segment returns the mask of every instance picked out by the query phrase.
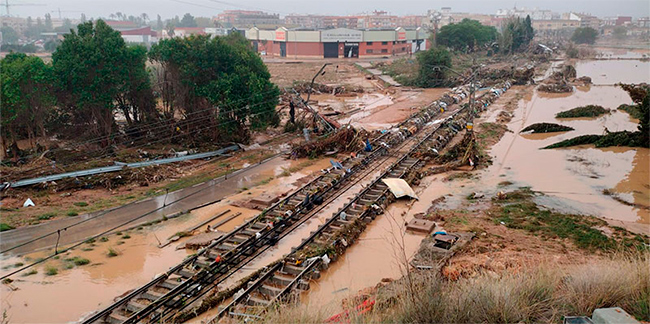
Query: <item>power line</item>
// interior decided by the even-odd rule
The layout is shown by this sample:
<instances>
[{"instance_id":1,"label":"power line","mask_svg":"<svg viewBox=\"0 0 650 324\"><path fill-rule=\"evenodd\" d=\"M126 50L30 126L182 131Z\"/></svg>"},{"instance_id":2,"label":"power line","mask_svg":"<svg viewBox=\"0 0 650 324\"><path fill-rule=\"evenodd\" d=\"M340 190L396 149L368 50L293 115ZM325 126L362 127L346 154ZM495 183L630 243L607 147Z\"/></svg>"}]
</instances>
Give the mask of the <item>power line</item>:
<instances>
[{"instance_id":1,"label":"power line","mask_svg":"<svg viewBox=\"0 0 650 324\"><path fill-rule=\"evenodd\" d=\"M144 127L153 126L158 123L158 127L152 127L138 130L144 134L138 138L134 139L128 139L121 144L126 145L127 142L136 142L148 136L146 133L166 127L173 126L174 122L170 122L169 120L163 120L151 123L149 126L145 125ZM105 135L80 143L75 144L71 147L78 147L100 142L111 137L111 135ZM271 100L267 100L251 105L246 105L239 108L226 111L220 113L226 114L255 107L268 103ZM183 119L176 126L186 126L181 123L190 124L216 117L207 115L193 120ZM192 112L186 115L186 117L208 111L219 109L214 107L208 108ZM21 171L24 172L30 172L49 168L49 166L40 166ZM83 163L88 163L92 161L101 159L110 155L110 152L96 157ZM124 149L131 149L140 148L151 144L153 142L149 142L136 146L131 146ZM51 152L66 150L63 147L55 150ZM252 98L251 97L243 98L236 101L241 101ZM154 142L156 143L164 141L166 137ZM39 154L32 154L31 156L27 156L26 158L34 157ZM78 163L73 162L71 163L61 165L64 166ZM89 152L96 152L102 150L101 148ZM265 93L263 94L274 92L274 89ZM124 134L129 137L129 131ZM234 105L234 101L233 103L226 106ZM6 179L6 176L1 177Z\"/></svg>"},{"instance_id":2,"label":"power line","mask_svg":"<svg viewBox=\"0 0 650 324\"><path fill-rule=\"evenodd\" d=\"M112 211L117 210L116 209L112 210L108 210L101 213L65 227L33 239L2 251L0 251L0 254L8 252L14 250L18 248L42 239L58 233L62 230L64 231L68 229L84 223L104 215ZM162 207L163 208L171 205L196 193L196 192L192 194L171 202ZM120 209L124 207L129 206L138 202L137 201L118 207L117 209ZM212 127L211 125L204 127L204 129ZM229 121L224 123L234 122L233 121ZM257 114L265 113L266 112L261 112ZM197 191L199 192L205 189ZM139 217L135 219L139 219Z\"/></svg>"}]
</instances>

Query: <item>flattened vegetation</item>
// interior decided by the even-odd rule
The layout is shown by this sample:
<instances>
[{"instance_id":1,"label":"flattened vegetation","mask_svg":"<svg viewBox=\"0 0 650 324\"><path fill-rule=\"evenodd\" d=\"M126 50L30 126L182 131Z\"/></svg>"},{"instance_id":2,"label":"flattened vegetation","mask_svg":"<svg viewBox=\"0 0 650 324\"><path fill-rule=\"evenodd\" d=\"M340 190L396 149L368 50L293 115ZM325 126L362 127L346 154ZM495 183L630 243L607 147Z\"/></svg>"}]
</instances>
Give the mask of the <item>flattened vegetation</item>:
<instances>
[{"instance_id":1,"label":"flattened vegetation","mask_svg":"<svg viewBox=\"0 0 650 324\"><path fill-rule=\"evenodd\" d=\"M582 106L578 107L565 111L556 114L556 118L570 118L591 117L597 117L605 114L610 112L610 110L598 105L588 105L586 106Z\"/></svg>"},{"instance_id":2,"label":"flattened vegetation","mask_svg":"<svg viewBox=\"0 0 650 324\"><path fill-rule=\"evenodd\" d=\"M570 131L574 130L574 128L562 125L551 123L537 123L526 127L520 132L527 132L531 131L531 133L544 133L561 132Z\"/></svg>"}]
</instances>

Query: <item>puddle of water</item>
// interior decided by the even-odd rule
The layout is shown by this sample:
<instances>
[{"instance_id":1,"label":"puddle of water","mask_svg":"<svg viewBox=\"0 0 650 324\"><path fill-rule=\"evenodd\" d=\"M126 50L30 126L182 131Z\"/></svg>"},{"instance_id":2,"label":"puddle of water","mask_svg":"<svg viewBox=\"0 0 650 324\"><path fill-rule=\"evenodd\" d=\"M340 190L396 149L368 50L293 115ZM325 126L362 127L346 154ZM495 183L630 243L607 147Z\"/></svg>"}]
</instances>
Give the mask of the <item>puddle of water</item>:
<instances>
[{"instance_id":1,"label":"puddle of water","mask_svg":"<svg viewBox=\"0 0 650 324\"><path fill-rule=\"evenodd\" d=\"M650 82L650 61L624 60L592 60L590 61L578 61L576 65L577 77L586 76L590 76L594 85L612 85L619 82L628 83Z\"/></svg>"}]
</instances>

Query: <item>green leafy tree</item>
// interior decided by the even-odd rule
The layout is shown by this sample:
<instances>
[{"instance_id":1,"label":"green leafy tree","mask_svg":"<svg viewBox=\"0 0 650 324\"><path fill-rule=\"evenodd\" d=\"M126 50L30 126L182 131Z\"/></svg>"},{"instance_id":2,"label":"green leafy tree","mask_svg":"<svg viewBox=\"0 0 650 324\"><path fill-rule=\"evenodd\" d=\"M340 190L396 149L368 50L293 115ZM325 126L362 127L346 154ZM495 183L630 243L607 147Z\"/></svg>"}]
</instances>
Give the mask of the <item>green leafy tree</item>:
<instances>
[{"instance_id":1,"label":"green leafy tree","mask_svg":"<svg viewBox=\"0 0 650 324\"><path fill-rule=\"evenodd\" d=\"M153 62L159 64L161 71L157 77L161 86L159 90L164 105L185 116L185 131L199 133L193 137L206 140L223 142L234 141L248 141L248 128L261 129L279 122L275 107L278 101L279 90L270 80L270 74L261 59L253 50L244 37L238 34L232 34L228 36L212 38L206 35L166 39L151 47L150 56Z\"/></svg>"},{"instance_id":2,"label":"green leafy tree","mask_svg":"<svg viewBox=\"0 0 650 324\"><path fill-rule=\"evenodd\" d=\"M437 44L449 47L453 49L468 52L473 52L479 47L492 42L495 41L498 34L496 28L488 26L484 26L475 20L463 19L460 23L443 26L437 36Z\"/></svg>"},{"instance_id":3,"label":"green leafy tree","mask_svg":"<svg viewBox=\"0 0 650 324\"><path fill-rule=\"evenodd\" d=\"M598 35L598 31L593 28L589 27L580 27L575 30L571 38L572 41L578 44L594 44Z\"/></svg>"},{"instance_id":4,"label":"green leafy tree","mask_svg":"<svg viewBox=\"0 0 650 324\"><path fill-rule=\"evenodd\" d=\"M502 54L507 54L514 53L514 52L526 50L534 37L534 31L530 17L528 16L524 19L517 17L511 17L506 22L499 37L499 48Z\"/></svg>"},{"instance_id":5,"label":"green leafy tree","mask_svg":"<svg viewBox=\"0 0 650 324\"><path fill-rule=\"evenodd\" d=\"M188 13L187 12L176 26L179 27L197 27L197 23L195 19L191 14Z\"/></svg>"},{"instance_id":6,"label":"green leafy tree","mask_svg":"<svg viewBox=\"0 0 650 324\"><path fill-rule=\"evenodd\" d=\"M0 31L2 34L2 44L14 44L18 42L19 36L17 32L12 28L8 26L2 26L1 28L0 26Z\"/></svg>"},{"instance_id":7,"label":"green leafy tree","mask_svg":"<svg viewBox=\"0 0 650 324\"><path fill-rule=\"evenodd\" d=\"M2 117L2 139L3 149L6 149L6 145L9 141L14 142L22 138L28 138L33 147L36 136L46 136L45 124L52 112L55 101L52 91L52 67L46 64L40 58L19 53L10 53L0 61L0 77L2 100L1 111Z\"/></svg>"},{"instance_id":8,"label":"green leafy tree","mask_svg":"<svg viewBox=\"0 0 650 324\"><path fill-rule=\"evenodd\" d=\"M445 49L439 46L428 50L419 52L417 55L417 59L419 67L417 82L420 87L437 87L446 86L448 69L452 67L452 61L450 53Z\"/></svg>"},{"instance_id":9,"label":"green leafy tree","mask_svg":"<svg viewBox=\"0 0 650 324\"><path fill-rule=\"evenodd\" d=\"M110 139L115 131L114 115L122 97L136 86L131 81L135 74L142 74L139 70L144 69L141 53L135 54L128 49L119 32L115 31L102 20L98 20L94 26L92 21L78 25L78 30L66 35L63 41L52 55L53 67L57 82L57 96L61 110L70 115L73 125L80 130L89 131L94 135L103 137L102 145L106 146L110 144Z\"/></svg>"}]
</instances>

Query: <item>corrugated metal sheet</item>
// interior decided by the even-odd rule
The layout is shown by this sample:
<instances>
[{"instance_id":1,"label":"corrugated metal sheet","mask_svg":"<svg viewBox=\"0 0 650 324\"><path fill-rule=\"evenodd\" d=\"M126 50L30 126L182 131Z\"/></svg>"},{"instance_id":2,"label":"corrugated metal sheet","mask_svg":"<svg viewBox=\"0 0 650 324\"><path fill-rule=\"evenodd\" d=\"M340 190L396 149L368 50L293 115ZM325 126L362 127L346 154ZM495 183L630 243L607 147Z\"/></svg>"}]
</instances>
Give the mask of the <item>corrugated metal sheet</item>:
<instances>
[{"instance_id":1,"label":"corrugated metal sheet","mask_svg":"<svg viewBox=\"0 0 650 324\"><path fill-rule=\"evenodd\" d=\"M321 36L321 32L319 31L288 31L287 34L287 41L292 42L320 42Z\"/></svg>"},{"instance_id":2,"label":"corrugated metal sheet","mask_svg":"<svg viewBox=\"0 0 650 324\"><path fill-rule=\"evenodd\" d=\"M271 41L275 40L276 35L275 32L277 31L273 30L260 30L259 33L259 40L267 40Z\"/></svg>"},{"instance_id":3,"label":"corrugated metal sheet","mask_svg":"<svg viewBox=\"0 0 650 324\"><path fill-rule=\"evenodd\" d=\"M407 30L406 32L406 36L407 40L412 40L417 39L417 31L415 30Z\"/></svg>"},{"instance_id":4,"label":"corrugated metal sheet","mask_svg":"<svg viewBox=\"0 0 650 324\"><path fill-rule=\"evenodd\" d=\"M396 32L393 30L383 30L379 31L369 30L367 31L363 31L363 40L364 42L389 41L395 41L396 39Z\"/></svg>"},{"instance_id":5,"label":"corrugated metal sheet","mask_svg":"<svg viewBox=\"0 0 650 324\"><path fill-rule=\"evenodd\" d=\"M245 35L247 39L252 40L257 40L259 36L259 29L255 27L254 27L247 30L246 29Z\"/></svg>"}]
</instances>

